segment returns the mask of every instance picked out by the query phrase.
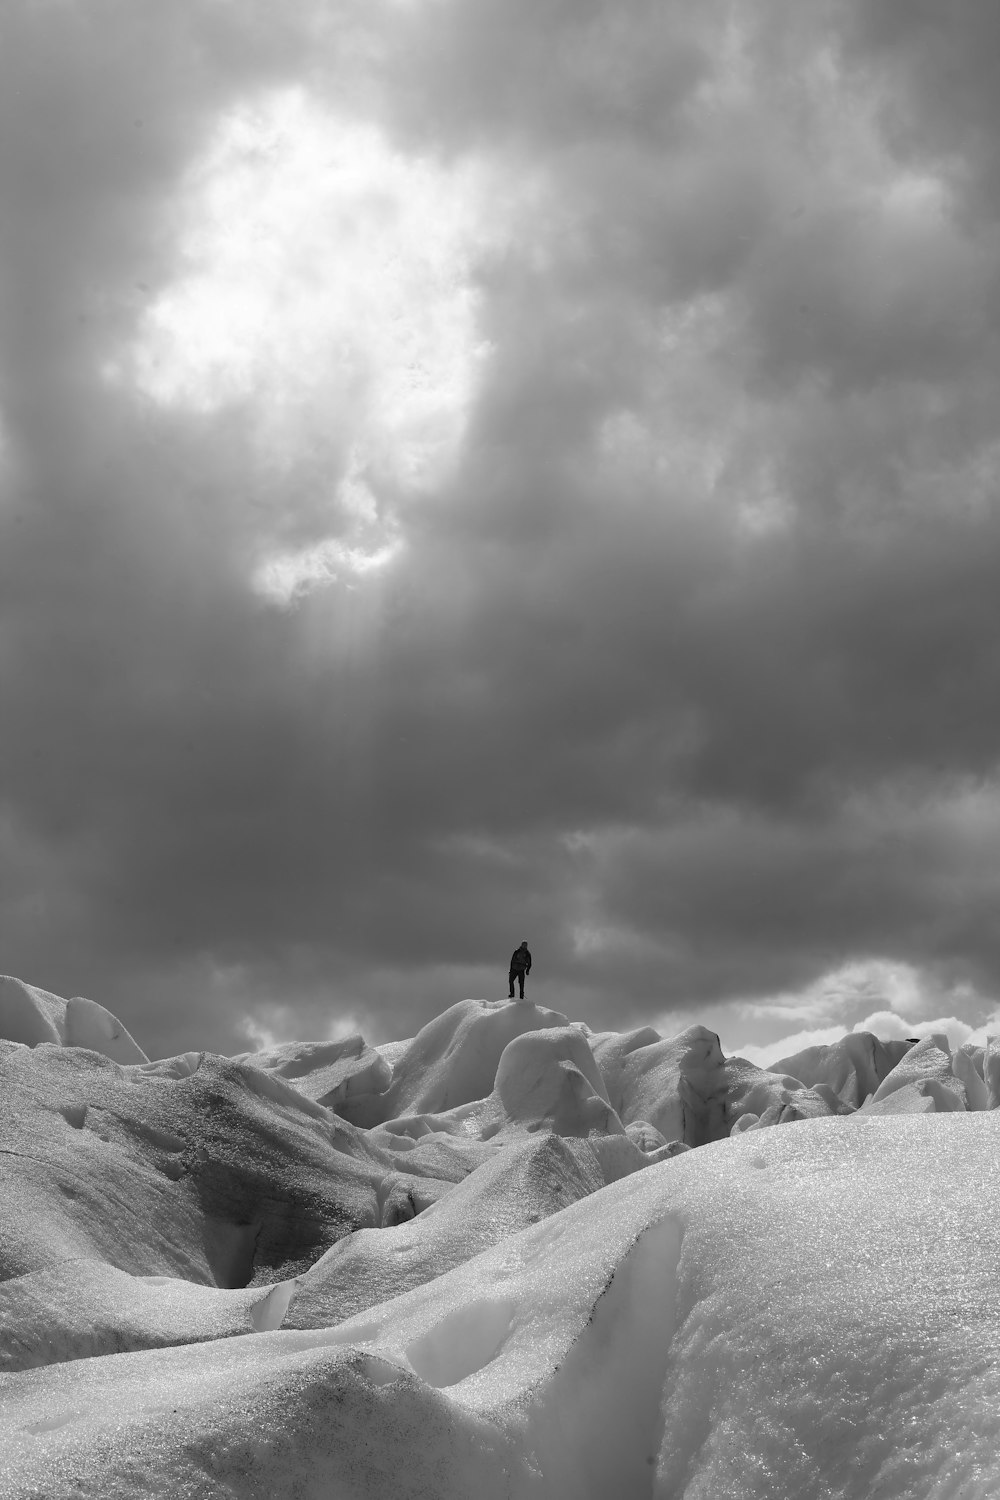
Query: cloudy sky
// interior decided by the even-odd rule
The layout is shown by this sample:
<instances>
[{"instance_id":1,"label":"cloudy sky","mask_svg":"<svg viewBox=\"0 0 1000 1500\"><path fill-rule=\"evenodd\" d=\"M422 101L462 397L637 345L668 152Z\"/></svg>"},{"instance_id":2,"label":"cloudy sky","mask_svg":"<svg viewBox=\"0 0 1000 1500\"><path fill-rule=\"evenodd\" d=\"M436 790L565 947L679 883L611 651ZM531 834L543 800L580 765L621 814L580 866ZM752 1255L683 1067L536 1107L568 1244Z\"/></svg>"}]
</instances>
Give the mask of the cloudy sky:
<instances>
[{"instance_id":1,"label":"cloudy sky","mask_svg":"<svg viewBox=\"0 0 1000 1500\"><path fill-rule=\"evenodd\" d=\"M945 1018L960 1041L1000 1004L1000 13L995 0L567 0L5 0L0 69L0 969L64 995L85 994L115 1010L151 1054L362 1031L373 1041L406 1035L457 998L505 994L509 951L527 937L536 956L530 994L596 1027L712 1025L727 1047L766 1057L880 1016L883 1035L912 1034Z\"/></svg>"}]
</instances>

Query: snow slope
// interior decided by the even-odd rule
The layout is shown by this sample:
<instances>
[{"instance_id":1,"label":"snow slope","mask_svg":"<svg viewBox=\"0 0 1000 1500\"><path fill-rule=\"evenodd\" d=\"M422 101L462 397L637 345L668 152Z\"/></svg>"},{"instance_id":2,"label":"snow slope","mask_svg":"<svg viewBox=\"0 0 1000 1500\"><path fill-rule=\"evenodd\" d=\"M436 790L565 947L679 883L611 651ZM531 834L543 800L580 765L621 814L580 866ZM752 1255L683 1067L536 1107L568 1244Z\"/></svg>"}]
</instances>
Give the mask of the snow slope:
<instances>
[{"instance_id":1,"label":"snow slope","mask_svg":"<svg viewBox=\"0 0 1000 1500\"><path fill-rule=\"evenodd\" d=\"M195 1055L131 1066L38 1032L34 1043L0 1044L0 1497L377 1497L711 1500L984 1500L1000 1492L1000 1132L993 1047L951 1053L941 1036L887 1053L862 1040L785 1060L774 1074L723 1056L712 1033L600 1035L521 1002L462 1001L400 1049L374 1054L353 1042L338 1053L303 1045L237 1061ZM294 1084L313 1075L313 1093L372 1121L353 1125ZM27 1001L17 990L15 1020L24 1028Z\"/></svg>"}]
</instances>

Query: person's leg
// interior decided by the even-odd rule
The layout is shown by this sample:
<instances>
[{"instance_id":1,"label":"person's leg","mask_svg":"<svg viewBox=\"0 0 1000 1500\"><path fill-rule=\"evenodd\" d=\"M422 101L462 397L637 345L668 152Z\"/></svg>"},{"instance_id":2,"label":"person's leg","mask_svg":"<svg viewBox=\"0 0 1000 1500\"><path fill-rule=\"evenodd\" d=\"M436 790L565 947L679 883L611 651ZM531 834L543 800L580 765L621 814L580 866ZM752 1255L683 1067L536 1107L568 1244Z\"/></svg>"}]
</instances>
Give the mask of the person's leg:
<instances>
[{"instance_id":1,"label":"person's leg","mask_svg":"<svg viewBox=\"0 0 1000 1500\"><path fill-rule=\"evenodd\" d=\"M514 999L514 973L512 970L509 975L509 998Z\"/></svg>"},{"instance_id":2,"label":"person's leg","mask_svg":"<svg viewBox=\"0 0 1000 1500\"><path fill-rule=\"evenodd\" d=\"M524 996L524 987L525 977L523 971L519 971L518 975L519 987L519 998L523 1000Z\"/></svg>"}]
</instances>

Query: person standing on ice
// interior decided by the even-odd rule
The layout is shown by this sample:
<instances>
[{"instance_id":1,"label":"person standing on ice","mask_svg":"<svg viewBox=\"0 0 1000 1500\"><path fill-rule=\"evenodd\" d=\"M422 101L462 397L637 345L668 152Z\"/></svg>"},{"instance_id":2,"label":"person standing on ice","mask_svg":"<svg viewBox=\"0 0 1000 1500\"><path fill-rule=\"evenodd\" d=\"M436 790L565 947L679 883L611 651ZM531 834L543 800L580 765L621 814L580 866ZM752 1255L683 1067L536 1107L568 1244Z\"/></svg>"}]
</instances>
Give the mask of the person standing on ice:
<instances>
[{"instance_id":1,"label":"person standing on ice","mask_svg":"<svg viewBox=\"0 0 1000 1500\"><path fill-rule=\"evenodd\" d=\"M523 1000L525 979L531 968L531 957L526 940L515 951L511 958L509 973L509 998L514 999L514 984L516 976L519 984L519 998Z\"/></svg>"}]
</instances>

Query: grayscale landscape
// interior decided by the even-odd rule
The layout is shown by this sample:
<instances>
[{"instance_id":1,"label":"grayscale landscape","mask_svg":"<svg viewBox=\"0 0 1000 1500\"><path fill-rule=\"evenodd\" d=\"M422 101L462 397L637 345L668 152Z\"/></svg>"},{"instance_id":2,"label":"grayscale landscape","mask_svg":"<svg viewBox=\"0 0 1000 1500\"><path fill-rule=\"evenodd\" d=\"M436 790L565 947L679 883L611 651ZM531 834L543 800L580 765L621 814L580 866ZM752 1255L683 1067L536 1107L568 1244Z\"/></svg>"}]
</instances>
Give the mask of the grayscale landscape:
<instances>
[{"instance_id":1,"label":"grayscale landscape","mask_svg":"<svg viewBox=\"0 0 1000 1500\"><path fill-rule=\"evenodd\" d=\"M0 1500L430 1497L434 1500L997 1500L997 1110L1000 1088L1000 3L989 0L3 0L0 4L0 975Z\"/></svg>"}]
</instances>

